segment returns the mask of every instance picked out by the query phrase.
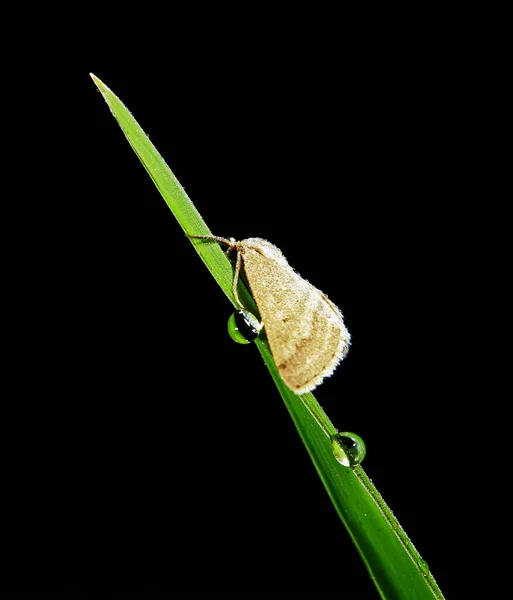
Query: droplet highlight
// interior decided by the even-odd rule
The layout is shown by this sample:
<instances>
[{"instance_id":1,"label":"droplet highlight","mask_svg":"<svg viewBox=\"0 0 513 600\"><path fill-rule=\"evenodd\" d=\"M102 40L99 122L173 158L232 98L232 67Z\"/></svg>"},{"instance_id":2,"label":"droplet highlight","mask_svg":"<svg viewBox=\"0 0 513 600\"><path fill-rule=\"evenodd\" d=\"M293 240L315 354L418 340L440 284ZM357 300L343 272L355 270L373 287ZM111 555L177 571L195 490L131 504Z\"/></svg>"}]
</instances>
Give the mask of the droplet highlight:
<instances>
[{"instance_id":1,"label":"droplet highlight","mask_svg":"<svg viewBox=\"0 0 513 600\"><path fill-rule=\"evenodd\" d=\"M231 315L228 321L228 331L231 339L240 344L248 344L256 339L259 335L262 329L263 325L252 313L242 308Z\"/></svg>"},{"instance_id":2,"label":"droplet highlight","mask_svg":"<svg viewBox=\"0 0 513 600\"><path fill-rule=\"evenodd\" d=\"M331 437L332 447L335 459L342 465L346 467L353 467L361 463L365 457L366 453L366 445L361 437L351 432L338 432Z\"/></svg>"}]
</instances>

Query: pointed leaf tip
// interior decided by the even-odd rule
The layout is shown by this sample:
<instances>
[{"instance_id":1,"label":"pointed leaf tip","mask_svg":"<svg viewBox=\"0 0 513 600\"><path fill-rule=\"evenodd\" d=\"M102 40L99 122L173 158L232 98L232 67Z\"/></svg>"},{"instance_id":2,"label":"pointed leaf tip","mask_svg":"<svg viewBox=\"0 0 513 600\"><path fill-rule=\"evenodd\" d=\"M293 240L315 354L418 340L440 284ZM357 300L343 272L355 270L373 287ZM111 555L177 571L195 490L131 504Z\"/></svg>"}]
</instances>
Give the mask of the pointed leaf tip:
<instances>
[{"instance_id":1,"label":"pointed leaf tip","mask_svg":"<svg viewBox=\"0 0 513 600\"><path fill-rule=\"evenodd\" d=\"M108 87L95 75L93 73L89 73L89 74L93 81L100 90L101 91L106 90L110 91Z\"/></svg>"},{"instance_id":2,"label":"pointed leaf tip","mask_svg":"<svg viewBox=\"0 0 513 600\"><path fill-rule=\"evenodd\" d=\"M109 103L108 94L112 93L110 89L96 76L92 73L90 73L90 76L100 92L101 92L107 102L108 103Z\"/></svg>"}]
</instances>

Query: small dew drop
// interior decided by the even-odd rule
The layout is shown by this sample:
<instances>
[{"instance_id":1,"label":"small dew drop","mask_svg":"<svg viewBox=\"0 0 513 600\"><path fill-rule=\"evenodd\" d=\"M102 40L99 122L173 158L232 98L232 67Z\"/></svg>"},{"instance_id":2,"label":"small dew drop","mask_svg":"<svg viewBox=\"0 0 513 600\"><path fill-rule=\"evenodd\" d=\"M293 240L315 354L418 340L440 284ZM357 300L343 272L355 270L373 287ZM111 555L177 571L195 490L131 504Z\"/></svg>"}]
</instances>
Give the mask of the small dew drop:
<instances>
[{"instance_id":1,"label":"small dew drop","mask_svg":"<svg viewBox=\"0 0 513 600\"><path fill-rule=\"evenodd\" d=\"M253 341L258 337L263 326L253 314L246 310L241 309L231 315L228 321L228 331L231 338L236 342L242 344L248 344Z\"/></svg>"},{"instance_id":2,"label":"small dew drop","mask_svg":"<svg viewBox=\"0 0 513 600\"><path fill-rule=\"evenodd\" d=\"M332 449L336 460L342 465L346 467L353 467L361 463L365 457L366 453L366 445L361 437L351 432L338 432L331 437Z\"/></svg>"},{"instance_id":3,"label":"small dew drop","mask_svg":"<svg viewBox=\"0 0 513 600\"><path fill-rule=\"evenodd\" d=\"M425 574L425 576L429 575L430 570L428 565L426 561L419 557L417 561L420 569L424 576Z\"/></svg>"}]
</instances>

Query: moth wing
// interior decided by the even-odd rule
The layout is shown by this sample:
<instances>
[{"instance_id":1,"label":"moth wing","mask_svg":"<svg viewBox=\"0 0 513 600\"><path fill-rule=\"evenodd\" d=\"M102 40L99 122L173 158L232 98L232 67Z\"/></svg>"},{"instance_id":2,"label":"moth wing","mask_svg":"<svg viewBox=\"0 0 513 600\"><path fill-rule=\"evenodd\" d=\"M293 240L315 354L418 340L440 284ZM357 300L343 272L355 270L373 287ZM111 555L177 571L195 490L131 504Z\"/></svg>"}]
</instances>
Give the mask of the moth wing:
<instances>
[{"instance_id":1,"label":"moth wing","mask_svg":"<svg viewBox=\"0 0 513 600\"><path fill-rule=\"evenodd\" d=\"M259 250L257 244L248 244L243 247L243 263L247 280L263 321L270 348L282 379L292 391L298 394L306 393L318 385L325 377L330 375L347 352L350 338L340 311L324 294L295 272L277 248L266 242L270 246L278 253Z\"/></svg>"}]
</instances>

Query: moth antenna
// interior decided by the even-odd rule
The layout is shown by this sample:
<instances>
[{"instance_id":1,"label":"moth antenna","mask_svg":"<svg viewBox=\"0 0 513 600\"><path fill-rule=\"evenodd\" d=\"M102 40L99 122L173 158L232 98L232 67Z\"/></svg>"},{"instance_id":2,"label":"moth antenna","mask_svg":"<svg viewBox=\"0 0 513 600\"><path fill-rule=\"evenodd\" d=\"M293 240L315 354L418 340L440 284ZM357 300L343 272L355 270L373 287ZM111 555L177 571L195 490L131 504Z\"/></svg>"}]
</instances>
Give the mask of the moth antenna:
<instances>
[{"instance_id":1,"label":"moth antenna","mask_svg":"<svg viewBox=\"0 0 513 600\"><path fill-rule=\"evenodd\" d=\"M185 234L186 237L196 239L201 239L214 241L226 244L228 247L224 254L227 254L233 247L237 248L237 254L234 275L232 286L232 291L237 304L243 309L247 310L240 300L238 294L237 288L242 260L242 255L240 249L234 239L228 239L223 237L211 235L193 235Z\"/></svg>"},{"instance_id":2,"label":"moth antenna","mask_svg":"<svg viewBox=\"0 0 513 600\"><path fill-rule=\"evenodd\" d=\"M211 235L195 235L185 234L186 237L196 239L200 239L216 241L217 242L226 244L230 247L234 247L234 241L223 237Z\"/></svg>"}]
</instances>

